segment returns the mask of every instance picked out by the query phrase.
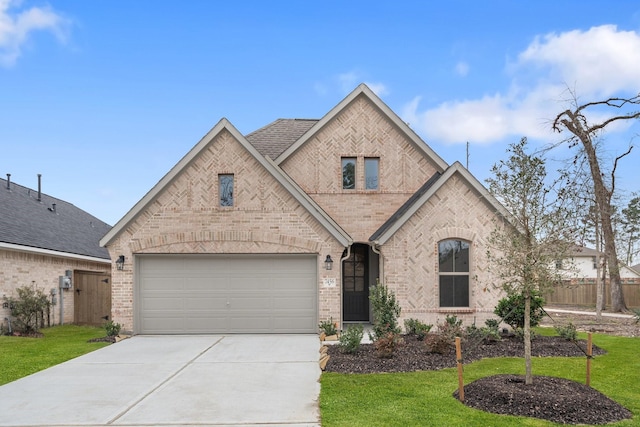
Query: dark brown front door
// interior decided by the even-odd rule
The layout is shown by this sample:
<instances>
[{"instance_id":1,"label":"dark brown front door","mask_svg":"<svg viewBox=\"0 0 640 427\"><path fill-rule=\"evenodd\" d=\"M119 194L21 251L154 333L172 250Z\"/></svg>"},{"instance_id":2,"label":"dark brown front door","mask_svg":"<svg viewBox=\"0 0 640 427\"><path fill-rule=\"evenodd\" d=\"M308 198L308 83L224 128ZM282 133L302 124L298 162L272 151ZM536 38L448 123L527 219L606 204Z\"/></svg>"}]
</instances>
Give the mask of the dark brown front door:
<instances>
[{"instance_id":1,"label":"dark brown front door","mask_svg":"<svg viewBox=\"0 0 640 427\"><path fill-rule=\"evenodd\" d=\"M102 326L106 321L111 319L111 281L110 276L102 273L96 272L76 271L74 274L73 290L74 294L74 323L85 325Z\"/></svg>"},{"instance_id":2,"label":"dark brown front door","mask_svg":"<svg viewBox=\"0 0 640 427\"><path fill-rule=\"evenodd\" d=\"M351 248L351 252L349 257L343 261L342 269L343 275L343 321L369 321L369 283L368 272L369 268L368 251L368 246L361 244L354 244Z\"/></svg>"}]
</instances>

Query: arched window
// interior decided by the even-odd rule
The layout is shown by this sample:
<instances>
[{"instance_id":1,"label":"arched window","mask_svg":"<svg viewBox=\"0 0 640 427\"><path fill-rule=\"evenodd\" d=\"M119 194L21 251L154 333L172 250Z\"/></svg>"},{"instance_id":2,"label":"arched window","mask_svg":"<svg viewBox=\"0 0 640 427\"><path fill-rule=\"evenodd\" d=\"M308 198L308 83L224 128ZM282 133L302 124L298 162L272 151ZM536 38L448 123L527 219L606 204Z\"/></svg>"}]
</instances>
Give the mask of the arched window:
<instances>
[{"instance_id":1,"label":"arched window","mask_svg":"<svg viewBox=\"0 0 640 427\"><path fill-rule=\"evenodd\" d=\"M469 243L461 240L445 240L438 243L439 263L439 299L440 307L469 307L469 283L470 247Z\"/></svg>"}]
</instances>

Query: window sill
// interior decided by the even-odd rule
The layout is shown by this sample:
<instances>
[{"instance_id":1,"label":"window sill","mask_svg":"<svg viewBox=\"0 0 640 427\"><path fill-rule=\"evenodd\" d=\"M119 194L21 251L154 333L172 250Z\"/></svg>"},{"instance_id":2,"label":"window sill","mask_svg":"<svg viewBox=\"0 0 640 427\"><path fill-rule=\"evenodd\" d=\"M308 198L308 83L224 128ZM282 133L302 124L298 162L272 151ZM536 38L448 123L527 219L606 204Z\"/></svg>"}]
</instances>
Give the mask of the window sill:
<instances>
[{"instance_id":1,"label":"window sill","mask_svg":"<svg viewBox=\"0 0 640 427\"><path fill-rule=\"evenodd\" d=\"M474 308L466 307L441 307L436 310L440 313L474 313L475 309Z\"/></svg>"}]
</instances>

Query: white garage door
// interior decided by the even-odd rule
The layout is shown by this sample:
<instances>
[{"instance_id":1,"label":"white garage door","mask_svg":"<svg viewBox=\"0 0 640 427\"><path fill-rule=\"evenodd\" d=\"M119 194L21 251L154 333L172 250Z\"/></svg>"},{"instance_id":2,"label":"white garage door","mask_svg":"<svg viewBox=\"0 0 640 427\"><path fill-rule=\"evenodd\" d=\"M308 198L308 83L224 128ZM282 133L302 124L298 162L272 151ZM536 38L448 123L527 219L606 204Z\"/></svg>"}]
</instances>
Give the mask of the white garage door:
<instances>
[{"instance_id":1,"label":"white garage door","mask_svg":"<svg viewBox=\"0 0 640 427\"><path fill-rule=\"evenodd\" d=\"M136 332L144 334L277 333L313 333L317 331L317 256L296 255L145 255L137 257L136 310Z\"/></svg>"}]
</instances>

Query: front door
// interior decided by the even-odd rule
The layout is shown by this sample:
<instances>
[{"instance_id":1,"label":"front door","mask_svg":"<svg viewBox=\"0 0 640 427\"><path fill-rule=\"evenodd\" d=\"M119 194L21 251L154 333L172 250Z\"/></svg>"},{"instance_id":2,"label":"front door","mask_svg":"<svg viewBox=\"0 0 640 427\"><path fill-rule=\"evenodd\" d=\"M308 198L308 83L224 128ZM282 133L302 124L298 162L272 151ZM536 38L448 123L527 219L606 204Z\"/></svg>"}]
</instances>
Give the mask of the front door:
<instances>
[{"instance_id":1,"label":"front door","mask_svg":"<svg viewBox=\"0 0 640 427\"><path fill-rule=\"evenodd\" d=\"M362 244L353 244L351 248L350 256L343 261L342 269L343 275L342 279L343 287L343 321L369 321L369 255L369 246Z\"/></svg>"}]
</instances>

